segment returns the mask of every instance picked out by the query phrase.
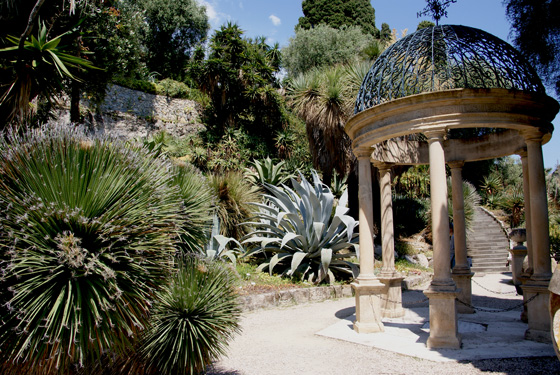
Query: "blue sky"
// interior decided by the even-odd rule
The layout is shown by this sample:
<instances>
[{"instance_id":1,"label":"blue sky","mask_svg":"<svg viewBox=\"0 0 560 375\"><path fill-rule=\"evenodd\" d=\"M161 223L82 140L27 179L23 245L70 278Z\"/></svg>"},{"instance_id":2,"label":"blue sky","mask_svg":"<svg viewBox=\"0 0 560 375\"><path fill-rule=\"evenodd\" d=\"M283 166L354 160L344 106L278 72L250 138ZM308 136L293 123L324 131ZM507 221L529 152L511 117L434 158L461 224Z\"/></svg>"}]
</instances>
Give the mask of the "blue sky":
<instances>
[{"instance_id":1,"label":"blue sky","mask_svg":"<svg viewBox=\"0 0 560 375\"><path fill-rule=\"evenodd\" d=\"M277 42L282 46L288 45L290 37L294 37L294 28L303 14L301 8L301 0L196 0L206 6L212 29L218 28L227 21L236 22L248 37L265 36L270 44ZM465 25L482 29L504 40L510 42L509 36L510 26L505 16L505 9L501 0L459 0L448 8L448 17L443 19L441 23ZM395 29L400 36L405 29L410 33L415 31L418 24L423 18L417 18L417 12L421 11L426 4L425 0L373 0L372 5L376 12L376 25L379 29L382 23L387 22L391 29ZM559 134L554 134L551 141L543 147L544 160L546 168L554 168L560 161L560 114L553 123Z\"/></svg>"}]
</instances>

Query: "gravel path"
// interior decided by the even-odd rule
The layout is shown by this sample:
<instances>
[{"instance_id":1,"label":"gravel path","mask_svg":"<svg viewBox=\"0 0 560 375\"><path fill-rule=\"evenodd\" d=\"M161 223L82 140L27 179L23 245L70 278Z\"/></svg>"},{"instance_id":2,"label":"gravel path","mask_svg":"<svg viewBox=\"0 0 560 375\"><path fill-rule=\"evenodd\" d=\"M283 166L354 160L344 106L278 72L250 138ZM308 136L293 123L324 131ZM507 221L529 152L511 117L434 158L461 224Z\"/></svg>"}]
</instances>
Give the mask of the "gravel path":
<instances>
[{"instance_id":1,"label":"gravel path","mask_svg":"<svg viewBox=\"0 0 560 375\"><path fill-rule=\"evenodd\" d=\"M359 373L374 374L455 374L506 374L510 375L553 374L560 374L560 363L556 357L520 358L485 360L469 362L453 362L439 363L407 356L374 348L319 336L315 333L337 322L340 318L351 315L354 311L354 298L342 299L245 313L241 322L242 332L230 343L228 357L216 363L208 373L212 375L269 375L310 374L333 375ZM422 297L418 291L403 292L404 301L415 301ZM473 305L488 301L473 296ZM477 286L473 284L473 293L477 291ZM511 295L508 299L520 298Z\"/></svg>"}]
</instances>

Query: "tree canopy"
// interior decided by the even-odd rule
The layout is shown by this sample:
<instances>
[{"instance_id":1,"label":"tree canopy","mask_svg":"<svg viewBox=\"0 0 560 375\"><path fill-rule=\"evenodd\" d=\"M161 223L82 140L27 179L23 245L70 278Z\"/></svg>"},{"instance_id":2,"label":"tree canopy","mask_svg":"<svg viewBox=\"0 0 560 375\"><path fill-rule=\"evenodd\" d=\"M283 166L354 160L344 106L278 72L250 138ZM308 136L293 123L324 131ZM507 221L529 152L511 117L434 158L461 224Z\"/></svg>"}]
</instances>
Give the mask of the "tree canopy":
<instances>
[{"instance_id":1,"label":"tree canopy","mask_svg":"<svg viewBox=\"0 0 560 375\"><path fill-rule=\"evenodd\" d=\"M379 39L379 31L375 25L375 11L369 0L302 0L302 10L305 17L300 17L295 29L301 28L306 29L314 28L321 24L325 24L335 28L341 28L344 26L359 26L365 34L369 34Z\"/></svg>"},{"instance_id":2,"label":"tree canopy","mask_svg":"<svg viewBox=\"0 0 560 375\"><path fill-rule=\"evenodd\" d=\"M560 97L560 2L547 0L504 0L507 16L512 26L513 43L519 50L536 68L542 79L547 85L555 90L556 95Z\"/></svg>"},{"instance_id":3,"label":"tree canopy","mask_svg":"<svg viewBox=\"0 0 560 375\"><path fill-rule=\"evenodd\" d=\"M147 67L152 72L157 72L162 78L181 78L186 64L196 46L205 41L210 27L204 6L200 6L195 0L131 0L137 3L138 9L144 12L145 20L148 29L143 41L147 51Z\"/></svg>"},{"instance_id":4,"label":"tree canopy","mask_svg":"<svg viewBox=\"0 0 560 375\"><path fill-rule=\"evenodd\" d=\"M339 64L347 63L358 58L367 47L374 43L374 37L364 34L360 28L356 26L351 26L338 29L332 27L324 24L321 24L312 29L298 29L295 34L295 37L291 38L289 45L282 50L282 64L291 77L304 73L314 68L319 68Z\"/></svg>"}]
</instances>

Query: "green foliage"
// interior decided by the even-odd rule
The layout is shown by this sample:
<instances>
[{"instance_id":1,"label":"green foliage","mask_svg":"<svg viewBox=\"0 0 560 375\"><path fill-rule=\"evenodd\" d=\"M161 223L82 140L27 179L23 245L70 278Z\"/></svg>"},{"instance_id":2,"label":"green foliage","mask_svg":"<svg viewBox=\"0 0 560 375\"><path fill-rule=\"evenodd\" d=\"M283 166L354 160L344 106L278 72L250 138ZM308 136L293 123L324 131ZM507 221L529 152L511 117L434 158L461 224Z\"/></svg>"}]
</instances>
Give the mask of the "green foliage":
<instances>
[{"instance_id":1,"label":"green foliage","mask_svg":"<svg viewBox=\"0 0 560 375\"><path fill-rule=\"evenodd\" d=\"M209 176L209 184L216 198L216 212L219 219L220 230L220 234L226 237L239 240L248 232L248 227L242 223L247 221L253 214L254 209L251 203L259 200L259 195L256 188L247 182L241 172L228 172L223 174L214 174Z\"/></svg>"},{"instance_id":2,"label":"green foliage","mask_svg":"<svg viewBox=\"0 0 560 375\"><path fill-rule=\"evenodd\" d=\"M356 255L348 248L357 246L358 235L353 231L358 224L352 217L347 215L347 193L343 194L337 206L334 206L335 200L329 188L321 182L316 172L313 172L313 185L300 175L301 184L292 179L293 190L284 185L283 187L267 186L272 195L265 195L267 203L254 203L261 210L254 217L258 220L247 224L256 226L256 230L246 236L242 243L257 245L246 254L250 255L263 253L269 256L259 267L260 270L273 272L275 268L280 268L283 276L291 277L298 276L311 282L318 283L325 281L332 283L336 280L335 273L356 277L358 272L357 264L343 260Z\"/></svg>"},{"instance_id":3,"label":"green foliage","mask_svg":"<svg viewBox=\"0 0 560 375\"><path fill-rule=\"evenodd\" d=\"M284 169L285 160L276 163L268 157L261 161L255 159L251 164L251 168L245 168L245 175L249 181L255 185L265 187L267 184L277 186L285 183L294 176Z\"/></svg>"},{"instance_id":4,"label":"green foliage","mask_svg":"<svg viewBox=\"0 0 560 375\"><path fill-rule=\"evenodd\" d=\"M393 181L395 193L402 196L414 199L429 198L430 190L430 185L429 170L428 166L421 165L419 166L412 166L402 173L398 174Z\"/></svg>"},{"instance_id":5,"label":"green foliage","mask_svg":"<svg viewBox=\"0 0 560 375\"><path fill-rule=\"evenodd\" d=\"M228 342L240 331L238 323L241 314L241 310L232 286L233 274L229 269L217 262L205 262L193 257L185 257L180 261L178 270L167 287L158 294L152 313L151 324L146 334L142 337L138 352L147 374L198 374L219 357L225 354Z\"/></svg>"},{"instance_id":6,"label":"green foliage","mask_svg":"<svg viewBox=\"0 0 560 375\"><path fill-rule=\"evenodd\" d=\"M372 47L375 40L372 36L364 34L360 28L355 26L351 26L338 29L324 24L320 24L311 29L297 29L294 37L290 39L289 45L282 50L282 64L286 69L290 78L307 72L315 68L325 68L337 64L344 64L352 62L361 58L364 53L368 56L367 49Z\"/></svg>"},{"instance_id":7,"label":"green foliage","mask_svg":"<svg viewBox=\"0 0 560 375\"><path fill-rule=\"evenodd\" d=\"M191 88L185 83L169 79L165 79L158 82L154 82L146 80L118 77L113 80L118 85L132 89L156 95L166 96L172 98L188 99L196 101L202 105L208 105L208 100L207 96L195 88Z\"/></svg>"},{"instance_id":8,"label":"green foliage","mask_svg":"<svg viewBox=\"0 0 560 375\"><path fill-rule=\"evenodd\" d=\"M420 232L428 225L428 218L427 213L429 209L430 201L426 198L403 195L397 195L392 198L395 238L403 237L407 237Z\"/></svg>"},{"instance_id":9,"label":"green foliage","mask_svg":"<svg viewBox=\"0 0 560 375\"><path fill-rule=\"evenodd\" d=\"M193 253L199 252L206 245L213 213L212 207L215 199L213 192L209 186L207 181L198 170L189 164L180 163L174 166L172 170L173 175L173 179L172 183L178 187L179 192L179 196L183 203L182 212L184 216L185 222L180 231L180 240L179 249L184 252Z\"/></svg>"},{"instance_id":10,"label":"green foliage","mask_svg":"<svg viewBox=\"0 0 560 375\"><path fill-rule=\"evenodd\" d=\"M358 63L359 67L355 65L330 67L322 70L312 70L307 73L291 79L286 89L289 102L294 111L306 124L306 131L314 167L321 171L325 183L331 184L333 170L342 175L346 175L352 170L351 165L356 161L351 151L351 142L344 130L344 125L353 112L353 105L355 98L353 82L358 80L357 76L366 70L359 68L364 65Z\"/></svg>"},{"instance_id":11,"label":"green foliage","mask_svg":"<svg viewBox=\"0 0 560 375\"><path fill-rule=\"evenodd\" d=\"M418 30L435 26L435 23L432 22L427 20L423 20L418 24L417 29Z\"/></svg>"},{"instance_id":12,"label":"green foliage","mask_svg":"<svg viewBox=\"0 0 560 375\"><path fill-rule=\"evenodd\" d=\"M2 80L3 87L0 92L0 120L11 121L19 117L20 121L24 121L29 115L30 108L29 103L38 96L51 101L54 94L62 89L63 78L77 79L74 72L84 69L94 69L90 61L73 55L60 43L65 36L69 35L73 31L68 31L53 38L49 38L47 26L43 22L38 30L37 37L33 36L23 42L23 49L19 50L20 39L13 36L7 36L6 40L13 46L0 49L0 53L9 55L2 57L6 60L7 66L3 68L5 75Z\"/></svg>"},{"instance_id":13,"label":"green foliage","mask_svg":"<svg viewBox=\"0 0 560 375\"><path fill-rule=\"evenodd\" d=\"M147 27L144 43L146 50L147 66L150 72L158 72L163 78L183 79L185 67L196 46L204 42L210 27L204 7L194 0L132 0L143 13Z\"/></svg>"},{"instance_id":14,"label":"green foliage","mask_svg":"<svg viewBox=\"0 0 560 375\"><path fill-rule=\"evenodd\" d=\"M46 127L38 131L31 131L20 137L11 133L0 145L0 263L2 277L0 281L0 354L4 374L13 365L21 366L31 373L49 374L57 369L66 370L72 364L82 365L89 360L94 361L107 352L122 353L130 346L131 342L147 325L151 300L164 283L171 269L178 229L183 226L180 195L172 185L167 165L144 150L130 147L114 139L88 139L75 128L66 125Z\"/></svg>"},{"instance_id":15,"label":"green foliage","mask_svg":"<svg viewBox=\"0 0 560 375\"><path fill-rule=\"evenodd\" d=\"M411 244L405 241L395 241L395 250L399 256L399 258L403 258L406 254L411 256L417 254L418 252Z\"/></svg>"},{"instance_id":16,"label":"green foliage","mask_svg":"<svg viewBox=\"0 0 560 375\"><path fill-rule=\"evenodd\" d=\"M375 26L375 12L369 0L345 0L341 1L321 0L304 0L302 3L302 10L305 17L300 17L298 24L296 25L296 29L312 29L322 24L339 29L345 26L355 26L360 28L363 33L379 38L379 31Z\"/></svg>"},{"instance_id":17,"label":"green foliage","mask_svg":"<svg viewBox=\"0 0 560 375\"><path fill-rule=\"evenodd\" d=\"M465 222L466 229L470 229L473 223L475 211L475 207L479 205L480 201L480 197L477 192L475 188L472 184L467 181L463 181L462 185L463 189L464 210ZM451 178L448 178L448 213L451 220L453 217L453 211L452 188L452 183Z\"/></svg>"},{"instance_id":18,"label":"green foliage","mask_svg":"<svg viewBox=\"0 0 560 375\"><path fill-rule=\"evenodd\" d=\"M234 130L243 129L248 135L260 137L271 151L274 147L274 140L270 135L282 128L287 120L287 115L283 100L277 90L278 84L275 74L279 72L279 49L278 44L272 47L266 44L264 38L250 39L243 38L243 31L235 24L228 23L215 32L210 41L210 50L205 61L202 54L192 61L188 70L190 78L199 85L200 89L210 97L211 104L206 111L208 127L213 136L219 139L223 137L226 130Z\"/></svg>"},{"instance_id":19,"label":"green foliage","mask_svg":"<svg viewBox=\"0 0 560 375\"><path fill-rule=\"evenodd\" d=\"M503 2L506 7L506 15L511 24L511 29L513 36L513 43L517 48L531 63L537 70L542 78L550 87L555 89L556 95L560 95L560 5L559 1L539 0L504 0Z\"/></svg>"}]
</instances>

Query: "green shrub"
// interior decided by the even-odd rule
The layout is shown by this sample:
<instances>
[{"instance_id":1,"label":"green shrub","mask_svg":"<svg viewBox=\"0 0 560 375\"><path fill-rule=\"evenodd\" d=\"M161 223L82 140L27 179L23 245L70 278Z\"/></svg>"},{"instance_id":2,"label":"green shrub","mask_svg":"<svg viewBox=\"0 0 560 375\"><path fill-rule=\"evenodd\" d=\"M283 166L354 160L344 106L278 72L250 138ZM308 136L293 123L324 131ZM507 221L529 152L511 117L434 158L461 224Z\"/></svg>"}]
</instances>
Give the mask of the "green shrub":
<instances>
[{"instance_id":1,"label":"green shrub","mask_svg":"<svg viewBox=\"0 0 560 375\"><path fill-rule=\"evenodd\" d=\"M228 172L223 174L214 174L209 176L209 184L213 191L216 197L216 212L218 216L221 235L239 240L246 235L249 229L247 225L241 224L247 221L253 216L254 208L252 204L260 198L256 188L244 180L243 175L239 172Z\"/></svg>"},{"instance_id":2,"label":"green shrub","mask_svg":"<svg viewBox=\"0 0 560 375\"><path fill-rule=\"evenodd\" d=\"M395 238L404 237L408 237L421 231L428 225L427 212L429 209L429 200L422 198L415 198L398 195L393 198L393 210L394 222Z\"/></svg>"},{"instance_id":3,"label":"green shrub","mask_svg":"<svg viewBox=\"0 0 560 375\"><path fill-rule=\"evenodd\" d=\"M23 136L10 135L0 145L0 272L0 357L4 374L18 367L32 373L46 374L68 370L71 364L82 365L87 361L94 361L104 352L122 353L147 325L150 306L155 294L166 281L172 266L171 258L175 251L176 233L183 224L180 216L181 202L177 189L172 187L168 166L144 150L135 149L115 139L88 139L72 126L48 126L40 130L30 131Z\"/></svg>"},{"instance_id":4,"label":"green shrub","mask_svg":"<svg viewBox=\"0 0 560 375\"><path fill-rule=\"evenodd\" d=\"M200 252L206 244L211 229L212 219L214 213L213 206L215 199L213 192L206 179L196 168L189 164L181 163L173 166L173 178L172 183L178 187L179 191L179 196L183 203L184 224L180 231L180 242L179 247L182 251L192 253Z\"/></svg>"},{"instance_id":5,"label":"green shrub","mask_svg":"<svg viewBox=\"0 0 560 375\"><path fill-rule=\"evenodd\" d=\"M146 369L146 374L199 374L209 364L225 353L227 343L239 330L238 323L241 311L232 285L235 277L230 269L218 262L205 262L194 257L184 257L179 263L179 269L167 287L159 293L152 314L152 323L146 334L142 338L137 352Z\"/></svg>"},{"instance_id":6,"label":"green shrub","mask_svg":"<svg viewBox=\"0 0 560 375\"><path fill-rule=\"evenodd\" d=\"M278 187L266 185L271 194L263 196L269 201L265 204L255 203L261 210L255 216L259 221L248 223L255 226L256 230L248 234L243 243L257 244L256 248L249 251L247 255L262 253L271 256L259 266L259 270L267 270L272 274L275 268L280 268L283 276L291 277L299 275L302 279L306 278L311 282L318 283L325 281L332 283L336 280L335 273L347 276L357 276L358 266L343 259L356 255L349 249L358 243L358 235L353 231L358 224L352 217L347 215L347 193L343 194L336 209L334 196L328 187L321 182L316 172L313 172L313 186L300 174L301 184L292 179L293 190L286 186Z\"/></svg>"}]
</instances>

